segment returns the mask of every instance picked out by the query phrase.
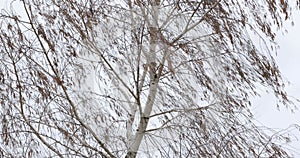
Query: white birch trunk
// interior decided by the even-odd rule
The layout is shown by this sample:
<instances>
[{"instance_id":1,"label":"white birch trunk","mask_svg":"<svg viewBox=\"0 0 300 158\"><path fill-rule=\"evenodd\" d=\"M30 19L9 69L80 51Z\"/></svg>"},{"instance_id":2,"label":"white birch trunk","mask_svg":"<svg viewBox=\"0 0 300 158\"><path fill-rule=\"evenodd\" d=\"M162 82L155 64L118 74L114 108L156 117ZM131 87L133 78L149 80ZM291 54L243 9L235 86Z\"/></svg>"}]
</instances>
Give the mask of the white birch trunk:
<instances>
[{"instance_id":1,"label":"white birch trunk","mask_svg":"<svg viewBox=\"0 0 300 158\"><path fill-rule=\"evenodd\" d=\"M147 65L149 69L150 83L149 88L149 92L143 113L140 117L140 122L139 122L137 131L133 137L132 142L129 142L130 144L126 158L132 158L136 157L138 151L143 139L149 121L149 117L152 111L153 107L156 97L158 85L159 78L158 77L156 69L156 50L158 39L158 22L159 8L159 4L154 1L151 5L151 18L149 18L150 44L150 51L147 57Z\"/></svg>"}]
</instances>

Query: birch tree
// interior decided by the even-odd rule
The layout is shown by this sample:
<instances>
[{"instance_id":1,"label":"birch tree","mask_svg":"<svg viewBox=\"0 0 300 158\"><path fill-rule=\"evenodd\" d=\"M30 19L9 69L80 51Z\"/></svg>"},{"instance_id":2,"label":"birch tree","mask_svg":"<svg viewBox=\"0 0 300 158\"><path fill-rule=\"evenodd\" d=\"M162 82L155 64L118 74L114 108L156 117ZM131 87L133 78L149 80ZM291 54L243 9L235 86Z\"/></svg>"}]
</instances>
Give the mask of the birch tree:
<instances>
[{"instance_id":1,"label":"birch tree","mask_svg":"<svg viewBox=\"0 0 300 158\"><path fill-rule=\"evenodd\" d=\"M299 0L294 7L288 0L273 1L267 0L248 1L224 0L151 0L147 1L139 0L110 1L106 0L24 0L11 3L12 10L1 10L0 57L0 100L1 126L0 153L1 157L185 157L289 157L289 151L281 145L289 138L279 134L269 135L262 129L254 124L251 111L251 98L260 95L261 89L271 91L282 105L290 106L291 102L284 89L285 84L274 59L277 48L275 41L276 32L283 28L283 22L291 19L292 8L299 7ZM16 5L21 5L25 15L18 15Z\"/></svg>"}]
</instances>

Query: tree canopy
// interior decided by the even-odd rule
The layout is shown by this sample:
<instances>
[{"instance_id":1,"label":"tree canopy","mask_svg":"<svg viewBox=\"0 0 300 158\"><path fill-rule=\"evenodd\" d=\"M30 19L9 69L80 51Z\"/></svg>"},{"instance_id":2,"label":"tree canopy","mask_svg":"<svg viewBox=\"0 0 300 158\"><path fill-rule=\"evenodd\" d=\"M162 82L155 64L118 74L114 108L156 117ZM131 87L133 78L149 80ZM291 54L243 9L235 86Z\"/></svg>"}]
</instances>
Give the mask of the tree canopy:
<instances>
[{"instance_id":1,"label":"tree canopy","mask_svg":"<svg viewBox=\"0 0 300 158\"><path fill-rule=\"evenodd\" d=\"M290 153L282 147L283 136L271 137L252 122L251 98L259 95L259 89L271 90L281 103L285 105L292 104L284 89L285 84L274 59L277 48L275 41L276 32L283 28L283 21L291 19L293 8L299 7L299 0L292 6L288 0L273 1L269 0L226 0L147 0L124 0L116 1L102 0L23 0L10 3L25 12L23 16L19 14L16 7L9 10L2 10L0 16L0 104L1 123L0 155L8 157L137 157L145 156L154 157L287 157Z\"/></svg>"}]
</instances>

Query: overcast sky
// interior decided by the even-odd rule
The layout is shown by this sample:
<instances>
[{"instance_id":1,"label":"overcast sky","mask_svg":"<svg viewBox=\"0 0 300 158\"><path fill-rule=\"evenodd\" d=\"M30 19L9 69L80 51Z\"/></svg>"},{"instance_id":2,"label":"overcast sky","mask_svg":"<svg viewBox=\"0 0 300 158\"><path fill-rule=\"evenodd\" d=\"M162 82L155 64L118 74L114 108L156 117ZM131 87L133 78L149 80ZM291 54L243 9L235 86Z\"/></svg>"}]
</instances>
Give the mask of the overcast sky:
<instances>
[{"instance_id":1,"label":"overcast sky","mask_svg":"<svg viewBox=\"0 0 300 158\"><path fill-rule=\"evenodd\" d=\"M278 33L277 40L280 47L278 54L276 57L276 59L284 79L288 80L290 83L287 87L287 91L290 96L300 99L300 54L299 50L300 44L299 40L300 32L300 13L299 11L294 14L293 18L295 25L292 27L290 23L286 23L286 28L289 32L282 35L282 33ZM289 149L295 150L294 157L300 157L300 131L295 128L290 128L294 123L300 126L300 103L295 102L295 105L299 107L293 114L288 108L280 107L279 111L276 107L277 103L275 97L269 94L264 94L259 98L255 99L254 103L253 112L255 116L255 119L264 125L278 131L287 128L293 131L289 132L295 136L290 144Z\"/></svg>"}]
</instances>

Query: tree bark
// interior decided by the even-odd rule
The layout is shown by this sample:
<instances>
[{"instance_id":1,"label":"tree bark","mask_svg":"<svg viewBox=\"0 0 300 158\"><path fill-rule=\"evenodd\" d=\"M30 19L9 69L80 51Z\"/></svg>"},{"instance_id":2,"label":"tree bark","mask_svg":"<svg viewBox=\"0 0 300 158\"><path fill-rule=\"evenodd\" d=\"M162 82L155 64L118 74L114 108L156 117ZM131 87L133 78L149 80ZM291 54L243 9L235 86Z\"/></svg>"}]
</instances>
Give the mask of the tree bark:
<instances>
[{"instance_id":1,"label":"tree bark","mask_svg":"<svg viewBox=\"0 0 300 158\"><path fill-rule=\"evenodd\" d=\"M151 12L152 17L151 18L148 25L151 25L149 26L150 36L150 50L149 54L147 58L147 67L148 65L150 79L149 92L145 106L144 110L141 116L140 117L140 121L138 125L138 128L135 135L134 134L134 139L130 143L128 151L126 158L135 158L137 155L138 150L142 142L149 121L149 117L152 111L153 106L155 101L157 92L159 77L157 74L156 53L156 47L158 46L157 42L159 41L158 34L158 23L159 7L159 3L152 3L151 6L152 7Z\"/></svg>"}]
</instances>

